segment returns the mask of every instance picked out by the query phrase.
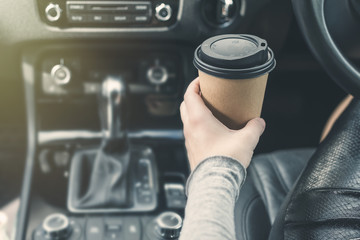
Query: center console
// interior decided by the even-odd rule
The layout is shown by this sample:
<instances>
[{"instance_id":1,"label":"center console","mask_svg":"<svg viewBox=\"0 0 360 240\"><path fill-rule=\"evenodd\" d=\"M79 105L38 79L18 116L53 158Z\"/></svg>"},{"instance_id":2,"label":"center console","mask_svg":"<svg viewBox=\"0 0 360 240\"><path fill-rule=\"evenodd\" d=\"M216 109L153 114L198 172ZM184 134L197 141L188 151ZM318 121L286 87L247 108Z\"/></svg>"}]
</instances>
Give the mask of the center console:
<instances>
[{"instance_id":1,"label":"center console","mask_svg":"<svg viewBox=\"0 0 360 240\"><path fill-rule=\"evenodd\" d=\"M132 239L136 240L151 239L177 239L180 233L186 200L185 193L185 182L188 172L186 153L183 146L183 134L178 110L186 83L185 79L192 79L194 73L191 69L192 47L155 43L144 46L141 42L125 43L91 43L83 44L79 42L70 44L48 44L42 47L28 48L23 55L23 66L28 116L29 138L34 167L29 205L28 204L29 219L26 231L26 239L38 240L43 239Z\"/></svg>"}]
</instances>

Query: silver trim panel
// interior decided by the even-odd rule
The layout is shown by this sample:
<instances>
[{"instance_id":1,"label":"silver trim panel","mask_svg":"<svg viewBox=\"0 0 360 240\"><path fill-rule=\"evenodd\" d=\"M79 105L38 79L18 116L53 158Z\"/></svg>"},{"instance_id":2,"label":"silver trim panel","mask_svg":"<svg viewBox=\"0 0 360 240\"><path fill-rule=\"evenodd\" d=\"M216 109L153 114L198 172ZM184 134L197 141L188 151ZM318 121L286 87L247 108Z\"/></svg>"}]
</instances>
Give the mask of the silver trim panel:
<instances>
[{"instance_id":1,"label":"silver trim panel","mask_svg":"<svg viewBox=\"0 0 360 240\"><path fill-rule=\"evenodd\" d=\"M180 20L181 20L183 13L184 0L179 0L179 4L177 16L177 22L174 24L168 27L160 27L138 28L140 27L132 28L131 27L127 28L123 27L119 28L99 28L93 27L95 28L89 28L73 27L64 29L52 26L46 25L47 29L54 32L71 32L92 33L104 33L125 32L165 32L170 30L175 27ZM72 1L71 2L75 3L78 1ZM85 2L80 2L83 3Z\"/></svg>"},{"instance_id":2,"label":"silver trim panel","mask_svg":"<svg viewBox=\"0 0 360 240\"><path fill-rule=\"evenodd\" d=\"M102 139L103 135L101 131L79 130L62 130L64 131L58 130L60 131L38 131L38 144L42 145L55 142L65 142L73 140L91 140ZM170 129L168 130L146 130L132 131L128 132L128 137L131 139L144 139L148 138L155 139L162 139L177 140L181 141L184 140L183 131L180 129Z\"/></svg>"}]
</instances>

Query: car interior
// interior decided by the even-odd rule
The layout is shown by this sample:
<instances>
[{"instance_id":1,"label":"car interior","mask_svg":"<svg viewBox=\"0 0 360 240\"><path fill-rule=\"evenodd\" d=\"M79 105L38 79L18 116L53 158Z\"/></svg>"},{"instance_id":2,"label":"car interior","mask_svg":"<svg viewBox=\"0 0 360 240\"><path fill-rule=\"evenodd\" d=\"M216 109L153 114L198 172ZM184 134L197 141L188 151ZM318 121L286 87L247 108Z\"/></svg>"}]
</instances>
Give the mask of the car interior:
<instances>
[{"instance_id":1,"label":"car interior","mask_svg":"<svg viewBox=\"0 0 360 240\"><path fill-rule=\"evenodd\" d=\"M276 68L270 73L261 116L266 120L266 129L256 149L235 209L235 227L237 240L288 239L360 239L360 104L357 100L360 95L360 1L352 0L84 0L2 0L0 12L0 240L50 240L54 239L89 240L109 239L146 240L178 239L184 217L186 181L190 173L179 109L185 90L198 73L193 64L194 51L205 39L222 34L252 34L265 39L276 57ZM347 96L347 103L334 111Z\"/></svg>"}]
</instances>

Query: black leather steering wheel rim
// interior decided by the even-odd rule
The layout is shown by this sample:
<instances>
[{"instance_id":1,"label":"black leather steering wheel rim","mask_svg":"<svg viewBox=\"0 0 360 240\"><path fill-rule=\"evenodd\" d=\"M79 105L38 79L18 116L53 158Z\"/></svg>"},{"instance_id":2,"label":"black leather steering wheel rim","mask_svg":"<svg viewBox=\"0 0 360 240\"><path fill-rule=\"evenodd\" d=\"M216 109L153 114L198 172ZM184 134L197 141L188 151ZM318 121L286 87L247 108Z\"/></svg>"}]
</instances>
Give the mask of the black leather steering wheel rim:
<instances>
[{"instance_id":1,"label":"black leather steering wheel rim","mask_svg":"<svg viewBox=\"0 0 360 240\"><path fill-rule=\"evenodd\" d=\"M343 54L339 49L332 38L327 27L325 17L325 0L292 0L295 15L301 30L311 50L317 59L322 65L334 81L347 92L358 98L360 97L360 72Z\"/></svg>"},{"instance_id":2,"label":"black leather steering wheel rim","mask_svg":"<svg viewBox=\"0 0 360 240\"><path fill-rule=\"evenodd\" d=\"M288 194L279 211L270 233L269 240L319 240L360 239L360 120L360 101L355 98L336 122L326 139L321 143L301 174L294 187Z\"/></svg>"}]
</instances>

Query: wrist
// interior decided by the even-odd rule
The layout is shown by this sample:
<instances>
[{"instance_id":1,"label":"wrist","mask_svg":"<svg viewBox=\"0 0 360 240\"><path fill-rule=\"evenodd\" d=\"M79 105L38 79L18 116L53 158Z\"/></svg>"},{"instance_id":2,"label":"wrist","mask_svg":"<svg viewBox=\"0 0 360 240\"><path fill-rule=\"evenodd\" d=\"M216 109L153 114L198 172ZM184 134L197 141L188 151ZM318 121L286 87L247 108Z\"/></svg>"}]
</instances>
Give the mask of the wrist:
<instances>
[{"instance_id":1,"label":"wrist","mask_svg":"<svg viewBox=\"0 0 360 240\"><path fill-rule=\"evenodd\" d=\"M198 176L203 176L209 174L213 176L220 174L223 170L231 172L231 173L236 181L237 186L238 184L238 189L240 189L244 182L246 177L246 168L237 160L233 158L227 156L219 155L215 155L206 158L199 163L192 171L187 181L186 188L186 195L188 195L189 190L189 186L192 185L192 182L196 183L200 179L196 179L200 177Z\"/></svg>"}]
</instances>

